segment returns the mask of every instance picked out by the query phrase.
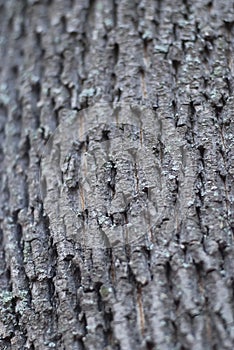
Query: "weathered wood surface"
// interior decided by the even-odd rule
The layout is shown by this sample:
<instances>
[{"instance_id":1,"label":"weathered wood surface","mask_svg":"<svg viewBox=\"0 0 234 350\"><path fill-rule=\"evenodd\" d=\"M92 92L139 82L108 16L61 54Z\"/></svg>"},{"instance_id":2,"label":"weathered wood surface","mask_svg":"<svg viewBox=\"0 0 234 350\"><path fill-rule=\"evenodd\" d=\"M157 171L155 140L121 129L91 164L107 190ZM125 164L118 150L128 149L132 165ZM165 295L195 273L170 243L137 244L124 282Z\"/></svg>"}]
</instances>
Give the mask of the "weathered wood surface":
<instances>
[{"instance_id":1,"label":"weathered wood surface","mask_svg":"<svg viewBox=\"0 0 234 350\"><path fill-rule=\"evenodd\" d=\"M0 185L0 349L107 349L205 350L234 349L234 248L233 244L234 222L234 100L233 96L234 54L234 4L232 0L174 0L111 1L107 0L42 0L1 0L0 5L0 148L1 170ZM156 119L168 126L157 151L163 186L161 196L167 204L164 214L153 230L152 244L132 245L106 249L99 247L85 249L66 232L59 236L51 229L48 209L41 199L40 188L41 155L45 145L63 118L100 101L133 103L153 109ZM182 184L172 171L173 147L168 154L164 148L169 146L175 132L187 151L186 171Z\"/></svg>"}]
</instances>

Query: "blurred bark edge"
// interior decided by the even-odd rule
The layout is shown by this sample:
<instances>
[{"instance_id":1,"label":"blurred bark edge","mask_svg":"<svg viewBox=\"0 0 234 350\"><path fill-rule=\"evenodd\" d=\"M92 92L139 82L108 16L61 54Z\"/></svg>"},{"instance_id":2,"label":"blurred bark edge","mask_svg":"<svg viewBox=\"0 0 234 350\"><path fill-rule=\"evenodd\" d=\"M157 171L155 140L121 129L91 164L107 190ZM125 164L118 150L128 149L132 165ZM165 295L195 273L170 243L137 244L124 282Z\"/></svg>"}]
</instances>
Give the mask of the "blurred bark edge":
<instances>
[{"instance_id":1,"label":"blurred bark edge","mask_svg":"<svg viewBox=\"0 0 234 350\"><path fill-rule=\"evenodd\" d=\"M233 95L234 5L232 0L174 0L89 0L12 0L0 2L0 311L0 349L113 350L231 350L234 346L234 256L233 243L234 221L234 102ZM126 120L119 121L122 106L104 123L97 120L88 129L91 107L97 114L99 104L127 106ZM139 235L140 240L122 241L116 228ZM68 140L75 126L79 132L78 141L64 151L64 140ZM70 124L69 129L63 129L59 140L55 137L64 120ZM71 122L81 112L85 117L76 125ZM54 170L45 172L44 159ZM93 166L96 158L98 171L96 175ZM112 159L106 150L111 150Z\"/></svg>"}]
</instances>

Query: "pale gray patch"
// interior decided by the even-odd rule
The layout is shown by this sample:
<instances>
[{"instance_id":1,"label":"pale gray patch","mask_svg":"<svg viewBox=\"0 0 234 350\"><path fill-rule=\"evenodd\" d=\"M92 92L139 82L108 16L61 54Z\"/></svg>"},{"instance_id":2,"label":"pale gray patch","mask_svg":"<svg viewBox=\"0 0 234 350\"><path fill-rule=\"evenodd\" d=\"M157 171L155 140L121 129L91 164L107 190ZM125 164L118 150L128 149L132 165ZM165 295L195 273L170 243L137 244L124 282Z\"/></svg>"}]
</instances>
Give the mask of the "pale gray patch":
<instances>
[{"instance_id":1,"label":"pale gray patch","mask_svg":"<svg viewBox=\"0 0 234 350\"><path fill-rule=\"evenodd\" d=\"M160 227L160 222L166 221L172 235L175 234L176 213L180 210L186 215L189 206L193 200L192 194L187 192L188 188L192 188L191 184L192 178L186 178L186 168L192 166L192 160L179 135L169 120L159 120L154 111L145 106L125 104L114 104L100 103L80 112L64 110L60 113L61 122L55 133L50 139L41 160L41 192L44 204L44 208L50 220L50 226L55 241L60 241L64 239L75 241L85 248L100 247L114 247L146 241L151 244L157 240L157 227ZM180 185L173 208L171 198L173 188L179 181Z\"/></svg>"}]
</instances>

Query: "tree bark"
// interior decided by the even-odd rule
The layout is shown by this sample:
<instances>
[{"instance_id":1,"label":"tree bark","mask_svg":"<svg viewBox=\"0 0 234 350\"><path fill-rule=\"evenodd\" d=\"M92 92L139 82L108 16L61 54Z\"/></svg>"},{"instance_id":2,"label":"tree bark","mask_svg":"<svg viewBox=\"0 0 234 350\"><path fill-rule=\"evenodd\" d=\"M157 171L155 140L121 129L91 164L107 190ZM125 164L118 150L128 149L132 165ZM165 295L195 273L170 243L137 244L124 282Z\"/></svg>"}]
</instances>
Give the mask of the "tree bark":
<instances>
[{"instance_id":1,"label":"tree bark","mask_svg":"<svg viewBox=\"0 0 234 350\"><path fill-rule=\"evenodd\" d=\"M234 349L234 248L233 244L234 222L234 118L233 78L234 72L234 4L232 0L163 0L9 0L0 2L0 160L0 255L0 349L86 349L203 350ZM124 121L126 110L131 111L124 123L129 137L143 135L142 157L135 169L131 157L119 167L127 171L119 181L111 161L101 174L99 206L105 205L108 221L121 227L129 214L119 210L116 215L108 213L108 203L113 203L121 186L134 205L134 192L143 203L137 210L147 203L149 187L140 172L147 171L158 203L158 216L151 218L151 233L140 242L105 246L86 236L87 246L68 230L78 217L76 211L63 211L63 198L48 190L48 179L53 182L53 176L42 160L51 160L47 141L55 140L61 123L75 119L79 129L82 110L105 106L117 106ZM53 185L53 191L64 184L75 208L80 210L79 184L75 181L80 165L75 147L70 153L76 163L74 172L67 164L68 173L57 166L62 175L61 182ZM108 141L107 133L120 132L113 120L109 120L111 131L98 122L90 127L90 114L84 114L85 137L94 142ZM81 211L81 221L91 230L92 220L84 204ZM53 226L62 216L65 229ZM60 144L70 136L63 128ZM60 211L59 218L51 213L56 205ZM92 197L88 197L88 205L92 205ZM137 220L136 227L140 230L142 226ZM157 132L157 139L150 138ZM132 149L127 142L124 147Z\"/></svg>"}]
</instances>

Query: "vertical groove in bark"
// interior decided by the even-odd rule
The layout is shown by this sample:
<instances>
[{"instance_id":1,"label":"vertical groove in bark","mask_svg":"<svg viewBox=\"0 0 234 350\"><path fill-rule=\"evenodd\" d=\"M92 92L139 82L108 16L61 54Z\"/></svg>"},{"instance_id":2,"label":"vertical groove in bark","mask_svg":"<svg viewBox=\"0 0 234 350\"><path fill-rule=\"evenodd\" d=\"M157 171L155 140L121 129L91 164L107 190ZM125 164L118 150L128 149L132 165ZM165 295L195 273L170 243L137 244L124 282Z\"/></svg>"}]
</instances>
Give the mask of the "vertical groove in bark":
<instances>
[{"instance_id":1,"label":"vertical groove in bark","mask_svg":"<svg viewBox=\"0 0 234 350\"><path fill-rule=\"evenodd\" d=\"M218 0L204 1L104 0L86 1L42 0L0 1L0 233L0 349L161 349L190 349L197 350L232 349L234 344L233 296L234 266L233 236L234 230L233 200L234 196L234 145L233 52L234 48L233 1ZM175 129L193 156L186 175L189 184L183 193L179 180L168 172L171 162L164 150L164 144L159 144L157 152L166 185L163 193L175 207L175 226L169 227L167 210L153 232L155 243L151 246L133 246L114 249L84 249L65 237L59 241L51 230L49 219L40 197L39 186L40 159L44 146L63 118L98 101L136 102L154 109L156 117L168 125L168 132ZM180 211L181 202L189 206L186 214ZM165 141L171 141L167 134Z\"/></svg>"}]
</instances>

